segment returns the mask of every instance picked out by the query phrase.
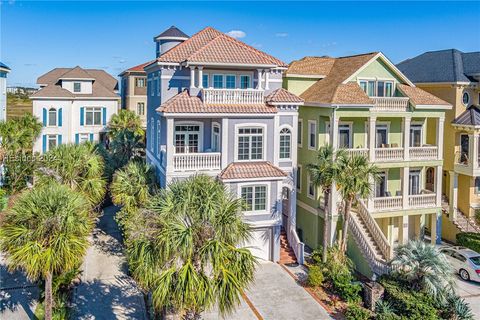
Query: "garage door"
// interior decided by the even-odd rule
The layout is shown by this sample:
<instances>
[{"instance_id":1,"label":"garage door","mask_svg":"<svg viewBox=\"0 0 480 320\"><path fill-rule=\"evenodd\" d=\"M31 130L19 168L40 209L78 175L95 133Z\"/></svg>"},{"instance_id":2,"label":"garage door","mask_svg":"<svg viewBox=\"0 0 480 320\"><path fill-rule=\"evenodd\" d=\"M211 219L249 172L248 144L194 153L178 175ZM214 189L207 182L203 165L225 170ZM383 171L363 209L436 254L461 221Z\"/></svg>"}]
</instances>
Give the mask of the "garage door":
<instances>
[{"instance_id":1,"label":"garage door","mask_svg":"<svg viewBox=\"0 0 480 320\"><path fill-rule=\"evenodd\" d=\"M249 242L245 244L245 247L248 247L249 249L255 257L266 260L271 260L271 229L256 229L252 231L252 237Z\"/></svg>"}]
</instances>

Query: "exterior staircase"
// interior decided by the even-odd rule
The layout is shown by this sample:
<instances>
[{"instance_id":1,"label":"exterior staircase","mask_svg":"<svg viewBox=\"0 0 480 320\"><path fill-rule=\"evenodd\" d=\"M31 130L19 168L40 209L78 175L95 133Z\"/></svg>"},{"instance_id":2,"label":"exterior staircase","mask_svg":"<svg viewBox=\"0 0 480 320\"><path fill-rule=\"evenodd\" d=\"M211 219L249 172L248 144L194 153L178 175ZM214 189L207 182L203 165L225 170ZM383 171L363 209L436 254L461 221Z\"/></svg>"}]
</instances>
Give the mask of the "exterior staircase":
<instances>
[{"instance_id":1,"label":"exterior staircase","mask_svg":"<svg viewBox=\"0 0 480 320\"><path fill-rule=\"evenodd\" d=\"M475 221L475 220L464 215L461 211L457 209L456 220L452 221L455 226L462 232L469 232L480 233L480 227ZM442 209L445 214L449 215L449 209L450 211L448 199L445 195L442 198Z\"/></svg>"},{"instance_id":2,"label":"exterior staircase","mask_svg":"<svg viewBox=\"0 0 480 320\"><path fill-rule=\"evenodd\" d=\"M297 260L295 254L293 250L290 246L288 242L287 235L284 229L282 228L280 236L280 259L279 263L284 264L296 264Z\"/></svg>"}]
</instances>

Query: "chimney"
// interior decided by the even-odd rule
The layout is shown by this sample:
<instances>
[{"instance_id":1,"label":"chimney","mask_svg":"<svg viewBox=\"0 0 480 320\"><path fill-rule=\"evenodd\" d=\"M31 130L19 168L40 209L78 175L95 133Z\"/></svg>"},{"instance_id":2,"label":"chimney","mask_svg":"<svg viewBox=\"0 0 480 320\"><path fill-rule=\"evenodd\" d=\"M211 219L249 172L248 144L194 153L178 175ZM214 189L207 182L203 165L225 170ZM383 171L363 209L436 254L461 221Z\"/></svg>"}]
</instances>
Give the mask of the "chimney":
<instances>
[{"instance_id":1,"label":"chimney","mask_svg":"<svg viewBox=\"0 0 480 320\"><path fill-rule=\"evenodd\" d=\"M156 56L157 58L164 53L177 45L181 43L190 37L176 27L172 26L160 34L153 39L156 43Z\"/></svg>"}]
</instances>

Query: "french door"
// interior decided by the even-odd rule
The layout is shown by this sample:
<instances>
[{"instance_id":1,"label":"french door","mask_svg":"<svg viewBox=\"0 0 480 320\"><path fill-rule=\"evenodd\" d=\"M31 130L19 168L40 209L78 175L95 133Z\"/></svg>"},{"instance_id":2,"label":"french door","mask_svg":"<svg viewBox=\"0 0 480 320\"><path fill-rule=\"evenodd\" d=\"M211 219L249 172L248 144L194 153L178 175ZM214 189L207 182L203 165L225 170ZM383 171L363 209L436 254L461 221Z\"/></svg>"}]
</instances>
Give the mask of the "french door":
<instances>
[{"instance_id":1,"label":"french door","mask_svg":"<svg viewBox=\"0 0 480 320\"><path fill-rule=\"evenodd\" d=\"M415 171L410 171L409 180L409 194L412 195L416 195L420 194L420 170L413 170Z\"/></svg>"},{"instance_id":2,"label":"french door","mask_svg":"<svg viewBox=\"0 0 480 320\"><path fill-rule=\"evenodd\" d=\"M175 128L175 153L195 153L199 152L199 148L200 126L198 125L176 125Z\"/></svg>"}]
</instances>

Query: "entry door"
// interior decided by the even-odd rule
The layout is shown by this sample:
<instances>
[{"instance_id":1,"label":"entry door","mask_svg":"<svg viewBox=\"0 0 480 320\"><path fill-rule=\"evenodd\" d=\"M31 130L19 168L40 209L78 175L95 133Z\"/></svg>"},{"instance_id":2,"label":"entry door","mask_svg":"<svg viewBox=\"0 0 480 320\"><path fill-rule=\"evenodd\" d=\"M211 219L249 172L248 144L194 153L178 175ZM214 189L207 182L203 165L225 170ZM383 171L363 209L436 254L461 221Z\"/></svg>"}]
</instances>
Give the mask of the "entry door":
<instances>
[{"instance_id":1,"label":"entry door","mask_svg":"<svg viewBox=\"0 0 480 320\"><path fill-rule=\"evenodd\" d=\"M200 129L198 125L177 125L175 133L175 147L176 153L197 153L199 150L199 141Z\"/></svg>"},{"instance_id":2,"label":"entry door","mask_svg":"<svg viewBox=\"0 0 480 320\"><path fill-rule=\"evenodd\" d=\"M418 170L414 171L411 171L409 177L409 194L412 195L416 195L420 194L420 171Z\"/></svg>"},{"instance_id":3,"label":"entry door","mask_svg":"<svg viewBox=\"0 0 480 320\"><path fill-rule=\"evenodd\" d=\"M287 187L283 187L282 192L282 225L285 230L287 230L289 221L288 221L290 214L290 191Z\"/></svg>"},{"instance_id":4,"label":"entry door","mask_svg":"<svg viewBox=\"0 0 480 320\"><path fill-rule=\"evenodd\" d=\"M412 125L410 129L410 147L417 147L421 146L422 142L422 125Z\"/></svg>"},{"instance_id":5,"label":"entry door","mask_svg":"<svg viewBox=\"0 0 480 320\"><path fill-rule=\"evenodd\" d=\"M383 146L381 145L385 145L388 144L388 129L386 125L377 125L376 130L376 147L379 148Z\"/></svg>"},{"instance_id":6,"label":"entry door","mask_svg":"<svg viewBox=\"0 0 480 320\"><path fill-rule=\"evenodd\" d=\"M465 164L468 162L469 156L469 136L464 134L462 134L460 138L461 155L460 162Z\"/></svg>"},{"instance_id":7,"label":"entry door","mask_svg":"<svg viewBox=\"0 0 480 320\"><path fill-rule=\"evenodd\" d=\"M378 197L385 197L386 189L386 175L384 172L379 174L379 180L377 180L375 187L375 196Z\"/></svg>"}]
</instances>

